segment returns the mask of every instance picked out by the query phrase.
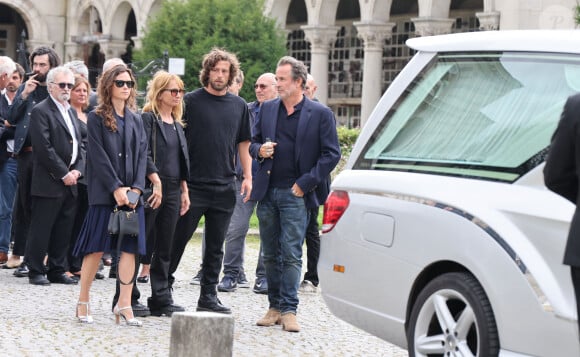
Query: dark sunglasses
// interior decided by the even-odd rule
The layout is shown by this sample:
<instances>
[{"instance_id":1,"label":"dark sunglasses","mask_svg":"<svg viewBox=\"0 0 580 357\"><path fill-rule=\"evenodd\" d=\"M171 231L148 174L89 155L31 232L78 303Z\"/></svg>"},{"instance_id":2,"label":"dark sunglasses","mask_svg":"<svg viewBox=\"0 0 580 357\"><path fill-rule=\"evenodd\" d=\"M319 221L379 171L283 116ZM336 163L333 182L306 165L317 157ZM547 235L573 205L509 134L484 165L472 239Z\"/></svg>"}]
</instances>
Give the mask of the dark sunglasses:
<instances>
[{"instance_id":1,"label":"dark sunglasses","mask_svg":"<svg viewBox=\"0 0 580 357\"><path fill-rule=\"evenodd\" d=\"M57 83L53 82L51 83L55 84L59 86L59 88L64 89L66 88L71 89L75 86L74 85L73 83L63 83L65 82Z\"/></svg>"},{"instance_id":2,"label":"dark sunglasses","mask_svg":"<svg viewBox=\"0 0 580 357\"><path fill-rule=\"evenodd\" d=\"M264 89L268 87L270 85L264 84L256 84L255 83L254 88L257 89L259 88L263 90ZM269 84L273 86L275 84Z\"/></svg>"},{"instance_id":3,"label":"dark sunglasses","mask_svg":"<svg viewBox=\"0 0 580 357\"><path fill-rule=\"evenodd\" d=\"M116 87L121 88L125 85L127 85L128 88L133 88L136 82L132 81L114 80L114 83Z\"/></svg>"},{"instance_id":4,"label":"dark sunglasses","mask_svg":"<svg viewBox=\"0 0 580 357\"><path fill-rule=\"evenodd\" d=\"M178 95L178 93L181 94L185 93L185 90L183 89L164 89L164 91L168 91L170 92L173 97L174 95L174 97Z\"/></svg>"}]
</instances>

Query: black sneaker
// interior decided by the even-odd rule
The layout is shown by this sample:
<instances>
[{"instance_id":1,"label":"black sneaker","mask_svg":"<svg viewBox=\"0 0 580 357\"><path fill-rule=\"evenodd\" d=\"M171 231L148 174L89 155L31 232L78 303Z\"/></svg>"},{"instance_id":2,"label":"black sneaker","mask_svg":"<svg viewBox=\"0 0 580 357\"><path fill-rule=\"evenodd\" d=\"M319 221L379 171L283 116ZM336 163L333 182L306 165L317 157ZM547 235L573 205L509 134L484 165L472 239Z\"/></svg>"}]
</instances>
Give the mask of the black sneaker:
<instances>
[{"instance_id":1,"label":"black sneaker","mask_svg":"<svg viewBox=\"0 0 580 357\"><path fill-rule=\"evenodd\" d=\"M13 275L17 277L28 277L29 271L29 270L26 264L24 263L23 263L14 271Z\"/></svg>"},{"instance_id":2,"label":"black sneaker","mask_svg":"<svg viewBox=\"0 0 580 357\"><path fill-rule=\"evenodd\" d=\"M267 294L268 292L268 286L266 277L258 277L253 288L253 292L257 293L258 294Z\"/></svg>"},{"instance_id":3,"label":"black sneaker","mask_svg":"<svg viewBox=\"0 0 580 357\"><path fill-rule=\"evenodd\" d=\"M201 285L202 272L201 268L197 273L192 279L190 283L192 285Z\"/></svg>"},{"instance_id":4,"label":"black sneaker","mask_svg":"<svg viewBox=\"0 0 580 357\"><path fill-rule=\"evenodd\" d=\"M217 290L221 292L232 292L236 290L237 290L237 284L236 279L228 275L225 275L220 282L217 287Z\"/></svg>"},{"instance_id":5,"label":"black sneaker","mask_svg":"<svg viewBox=\"0 0 580 357\"><path fill-rule=\"evenodd\" d=\"M250 286L249 282L246 277L245 272L240 272L238 276L237 283L237 284L239 288L249 288Z\"/></svg>"},{"instance_id":6,"label":"black sneaker","mask_svg":"<svg viewBox=\"0 0 580 357\"><path fill-rule=\"evenodd\" d=\"M135 317L146 317L151 315L151 313L148 307L136 301L137 302L132 303L132 308L134 316Z\"/></svg>"},{"instance_id":7,"label":"black sneaker","mask_svg":"<svg viewBox=\"0 0 580 357\"><path fill-rule=\"evenodd\" d=\"M185 308L181 306L173 304L171 304L158 308L154 308L150 307L150 311L152 316L164 316L171 317L174 312L184 312Z\"/></svg>"}]
</instances>

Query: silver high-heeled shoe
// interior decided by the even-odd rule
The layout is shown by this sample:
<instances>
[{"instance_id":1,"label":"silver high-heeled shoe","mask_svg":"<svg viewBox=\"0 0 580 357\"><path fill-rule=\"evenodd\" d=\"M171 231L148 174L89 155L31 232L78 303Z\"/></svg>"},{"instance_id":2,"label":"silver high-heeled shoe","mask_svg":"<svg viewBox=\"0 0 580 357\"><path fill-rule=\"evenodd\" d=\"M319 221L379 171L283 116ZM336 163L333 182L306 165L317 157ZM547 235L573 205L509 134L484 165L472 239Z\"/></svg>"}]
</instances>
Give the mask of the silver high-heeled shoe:
<instances>
[{"instance_id":1,"label":"silver high-heeled shoe","mask_svg":"<svg viewBox=\"0 0 580 357\"><path fill-rule=\"evenodd\" d=\"M89 302L83 302L79 301L77 302L76 311L76 316L78 320L79 323L84 323L89 324L93 323L93 319L91 315L88 313L90 313L90 309ZM86 315L79 315L78 308L80 306L86 306Z\"/></svg>"},{"instance_id":2,"label":"silver high-heeled shoe","mask_svg":"<svg viewBox=\"0 0 580 357\"><path fill-rule=\"evenodd\" d=\"M128 319L122 312L122 311L127 310L132 310L132 306L122 307L120 308L117 304L114 308L113 312L115 316L117 326L119 323L120 325L120 318L122 317L125 322L127 326L134 326L138 327L142 326L142 322L133 317L134 318Z\"/></svg>"}]
</instances>

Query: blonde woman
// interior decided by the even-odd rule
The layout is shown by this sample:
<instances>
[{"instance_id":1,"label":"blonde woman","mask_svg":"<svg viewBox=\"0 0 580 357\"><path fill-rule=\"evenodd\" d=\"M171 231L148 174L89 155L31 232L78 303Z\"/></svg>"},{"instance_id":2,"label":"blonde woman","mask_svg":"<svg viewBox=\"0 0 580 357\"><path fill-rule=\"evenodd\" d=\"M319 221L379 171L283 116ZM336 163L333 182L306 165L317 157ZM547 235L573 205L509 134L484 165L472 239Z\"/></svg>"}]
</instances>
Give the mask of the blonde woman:
<instances>
[{"instance_id":1,"label":"blonde woman","mask_svg":"<svg viewBox=\"0 0 580 357\"><path fill-rule=\"evenodd\" d=\"M190 201L186 182L189 172L189 156L182 121L184 85L179 76L159 70L148 84L147 101L144 107L142 116L149 145L149 153L147 163L147 178L153 188L153 193L148 199L148 203L152 209L146 213L147 251L145 262L150 261L150 278L152 295L148 300L148 306L153 316L170 316L175 312L184 311L184 307L174 304L169 279L169 268L175 227L179 216L185 214L189 208Z\"/></svg>"}]
</instances>

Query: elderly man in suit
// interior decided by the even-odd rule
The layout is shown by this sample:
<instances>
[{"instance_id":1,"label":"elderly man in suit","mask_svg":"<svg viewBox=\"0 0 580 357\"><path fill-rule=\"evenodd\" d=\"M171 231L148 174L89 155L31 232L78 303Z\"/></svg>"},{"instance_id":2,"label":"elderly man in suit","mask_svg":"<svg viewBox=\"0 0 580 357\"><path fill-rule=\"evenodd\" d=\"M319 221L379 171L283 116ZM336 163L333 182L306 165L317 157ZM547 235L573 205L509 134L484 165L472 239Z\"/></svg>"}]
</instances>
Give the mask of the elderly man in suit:
<instances>
[{"instance_id":1,"label":"elderly man in suit","mask_svg":"<svg viewBox=\"0 0 580 357\"><path fill-rule=\"evenodd\" d=\"M250 151L252 156L261 163L255 175L251 200L258 200L257 213L268 287L269 309L264 317L256 323L260 326L270 326L280 323L285 331L296 332L300 330L296 317L302 262L302 247L308 219L308 210L324 203L328 194L328 187L324 182L340 159L340 150L333 113L326 106L310 100L303 95L307 78L307 70L304 63L286 55L279 60L276 71L277 87L279 98L264 102L256 120Z\"/></svg>"},{"instance_id":2,"label":"elderly man in suit","mask_svg":"<svg viewBox=\"0 0 580 357\"><path fill-rule=\"evenodd\" d=\"M33 174L31 187L32 207L31 220L35 223L31 226L26 248L26 254L29 266L29 283L36 285L47 285L51 283L74 284L78 282L65 274L67 267L67 255L76 209L77 181L84 171L84 148L81 143L81 136L75 111L71 109L68 102L74 83L74 76L70 69L62 67L55 67L48 72L47 79L49 97L38 104L31 111L30 134L33 151ZM45 269L43 261L48 252L48 279L44 276Z\"/></svg>"}]
</instances>

